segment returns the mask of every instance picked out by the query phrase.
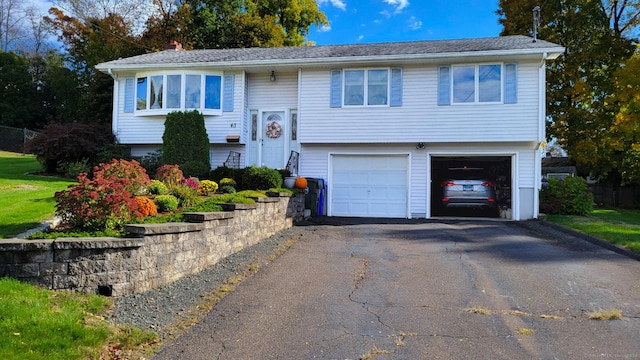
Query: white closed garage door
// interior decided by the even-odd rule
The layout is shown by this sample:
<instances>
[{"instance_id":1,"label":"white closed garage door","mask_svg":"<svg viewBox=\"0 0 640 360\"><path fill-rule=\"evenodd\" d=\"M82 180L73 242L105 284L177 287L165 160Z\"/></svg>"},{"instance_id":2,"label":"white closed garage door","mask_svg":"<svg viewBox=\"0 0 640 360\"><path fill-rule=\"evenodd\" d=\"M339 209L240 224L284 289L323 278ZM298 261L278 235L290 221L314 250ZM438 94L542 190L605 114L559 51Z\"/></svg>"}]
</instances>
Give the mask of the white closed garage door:
<instances>
[{"instance_id":1,"label":"white closed garage door","mask_svg":"<svg viewBox=\"0 0 640 360\"><path fill-rule=\"evenodd\" d=\"M407 171L409 159L408 155L332 155L332 182L330 192L330 216L381 217L406 218L408 206L407 201L408 176Z\"/></svg>"}]
</instances>

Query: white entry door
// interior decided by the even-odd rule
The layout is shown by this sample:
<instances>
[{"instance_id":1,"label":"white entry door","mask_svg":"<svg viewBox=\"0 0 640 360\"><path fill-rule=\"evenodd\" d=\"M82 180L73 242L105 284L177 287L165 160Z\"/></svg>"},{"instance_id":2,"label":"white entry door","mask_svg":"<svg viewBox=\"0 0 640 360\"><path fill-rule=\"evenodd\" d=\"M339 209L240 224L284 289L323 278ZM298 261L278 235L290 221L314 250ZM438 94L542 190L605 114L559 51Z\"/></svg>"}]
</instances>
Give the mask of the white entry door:
<instances>
[{"instance_id":1,"label":"white entry door","mask_svg":"<svg viewBox=\"0 0 640 360\"><path fill-rule=\"evenodd\" d=\"M285 167L285 141L286 137L285 124L285 112L264 112L262 115L262 135L261 158L261 165L271 168L279 169Z\"/></svg>"}]
</instances>

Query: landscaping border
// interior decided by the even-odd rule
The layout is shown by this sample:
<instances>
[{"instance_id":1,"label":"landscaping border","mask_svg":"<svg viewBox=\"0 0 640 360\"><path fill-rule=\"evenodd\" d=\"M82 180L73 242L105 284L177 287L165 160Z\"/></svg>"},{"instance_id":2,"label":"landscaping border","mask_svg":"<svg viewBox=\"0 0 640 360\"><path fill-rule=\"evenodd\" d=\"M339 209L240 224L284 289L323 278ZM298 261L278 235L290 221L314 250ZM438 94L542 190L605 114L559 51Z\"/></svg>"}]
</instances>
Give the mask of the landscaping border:
<instances>
[{"instance_id":1,"label":"landscaping border","mask_svg":"<svg viewBox=\"0 0 640 360\"><path fill-rule=\"evenodd\" d=\"M132 234L132 238L61 238L53 240L0 239L0 276L8 276L56 290L69 290L113 296L118 296L139 293L171 283L185 276L199 272L228 256L265 239L303 219L304 211L304 192L293 195L286 193L267 193L267 197L255 199L257 204L228 205L223 212L201 213L184 213L184 223L145 224L125 225L125 230Z\"/></svg>"}]
</instances>

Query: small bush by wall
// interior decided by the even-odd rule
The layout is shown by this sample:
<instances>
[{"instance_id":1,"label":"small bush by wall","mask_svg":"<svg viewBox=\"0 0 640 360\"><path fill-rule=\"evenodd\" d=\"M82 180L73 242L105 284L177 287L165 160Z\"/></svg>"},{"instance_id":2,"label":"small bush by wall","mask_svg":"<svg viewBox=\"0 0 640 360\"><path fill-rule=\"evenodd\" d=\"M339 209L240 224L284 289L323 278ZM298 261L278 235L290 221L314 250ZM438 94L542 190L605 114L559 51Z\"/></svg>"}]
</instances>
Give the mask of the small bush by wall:
<instances>
[{"instance_id":1,"label":"small bush by wall","mask_svg":"<svg viewBox=\"0 0 640 360\"><path fill-rule=\"evenodd\" d=\"M540 193L540 212L548 214L581 215L585 215L593 210L593 195L588 188L585 179L578 177L569 177L561 180L552 178L548 180L548 185L543 188Z\"/></svg>"}]
</instances>

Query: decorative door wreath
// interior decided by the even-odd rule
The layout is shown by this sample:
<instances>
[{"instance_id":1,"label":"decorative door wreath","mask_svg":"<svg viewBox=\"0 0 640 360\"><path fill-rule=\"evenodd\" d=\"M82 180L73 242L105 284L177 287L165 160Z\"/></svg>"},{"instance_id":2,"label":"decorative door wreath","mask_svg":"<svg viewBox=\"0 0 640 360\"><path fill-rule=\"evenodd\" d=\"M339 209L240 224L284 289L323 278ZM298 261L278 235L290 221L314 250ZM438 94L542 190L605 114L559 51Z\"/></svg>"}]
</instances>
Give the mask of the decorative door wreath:
<instances>
[{"instance_id":1,"label":"decorative door wreath","mask_svg":"<svg viewBox=\"0 0 640 360\"><path fill-rule=\"evenodd\" d=\"M281 135L282 129L279 123L275 121L274 121L267 123L266 130L266 134L269 138L276 139L280 137Z\"/></svg>"}]
</instances>

